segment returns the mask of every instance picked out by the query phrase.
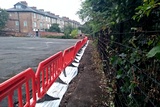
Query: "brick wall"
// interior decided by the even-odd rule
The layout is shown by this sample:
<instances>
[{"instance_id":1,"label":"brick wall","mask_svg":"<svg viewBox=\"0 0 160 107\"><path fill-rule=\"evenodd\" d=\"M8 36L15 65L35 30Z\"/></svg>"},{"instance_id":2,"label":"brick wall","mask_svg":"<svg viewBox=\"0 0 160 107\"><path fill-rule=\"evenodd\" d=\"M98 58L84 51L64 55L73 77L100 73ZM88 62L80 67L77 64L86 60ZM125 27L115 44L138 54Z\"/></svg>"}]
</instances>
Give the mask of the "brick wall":
<instances>
[{"instance_id":1,"label":"brick wall","mask_svg":"<svg viewBox=\"0 0 160 107\"><path fill-rule=\"evenodd\" d=\"M17 31L18 33L19 29L19 26L17 26L15 25L15 21L20 21L18 20L18 16L17 12L10 12L9 15L9 19L6 25L6 26L5 30L12 31Z\"/></svg>"},{"instance_id":2,"label":"brick wall","mask_svg":"<svg viewBox=\"0 0 160 107\"><path fill-rule=\"evenodd\" d=\"M5 30L10 31L22 32L25 33L33 31L32 30L32 13L30 12L10 12L9 15L9 19L6 25L6 26ZM24 21L26 21L27 22L27 26L24 26ZM16 20L18 23L18 25L16 25Z\"/></svg>"},{"instance_id":3,"label":"brick wall","mask_svg":"<svg viewBox=\"0 0 160 107\"><path fill-rule=\"evenodd\" d=\"M32 30L32 17L31 19L32 15L31 12L21 12L19 13L20 25L20 31L24 33L31 32ZM27 23L27 26L24 26L24 21L28 22Z\"/></svg>"},{"instance_id":4,"label":"brick wall","mask_svg":"<svg viewBox=\"0 0 160 107\"><path fill-rule=\"evenodd\" d=\"M10 36L23 37L35 37L36 36L36 32L32 31L29 33L20 32L10 31L1 31L0 34L0 36ZM38 32L40 37L53 36L64 36L64 34L62 33L50 32L40 31Z\"/></svg>"},{"instance_id":5,"label":"brick wall","mask_svg":"<svg viewBox=\"0 0 160 107\"><path fill-rule=\"evenodd\" d=\"M41 37L50 36L64 36L64 34L62 33L50 32L40 31L39 33Z\"/></svg>"},{"instance_id":6,"label":"brick wall","mask_svg":"<svg viewBox=\"0 0 160 107\"><path fill-rule=\"evenodd\" d=\"M1 31L0 34L0 36L6 36L4 37L11 36L20 37L24 37L28 34L27 33L23 33L12 31Z\"/></svg>"}]
</instances>

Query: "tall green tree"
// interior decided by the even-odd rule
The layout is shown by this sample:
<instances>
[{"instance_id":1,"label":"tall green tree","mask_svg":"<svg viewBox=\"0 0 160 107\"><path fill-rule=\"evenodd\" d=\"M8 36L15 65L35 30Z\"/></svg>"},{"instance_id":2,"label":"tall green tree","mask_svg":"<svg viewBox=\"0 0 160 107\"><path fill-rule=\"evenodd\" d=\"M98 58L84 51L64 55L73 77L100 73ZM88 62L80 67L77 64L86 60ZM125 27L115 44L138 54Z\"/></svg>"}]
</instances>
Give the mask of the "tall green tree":
<instances>
[{"instance_id":1,"label":"tall green tree","mask_svg":"<svg viewBox=\"0 0 160 107\"><path fill-rule=\"evenodd\" d=\"M81 33L90 34L92 31L92 27L91 27L89 22L84 23L81 27L80 25L79 29L83 32Z\"/></svg>"},{"instance_id":2,"label":"tall green tree","mask_svg":"<svg viewBox=\"0 0 160 107\"><path fill-rule=\"evenodd\" d=\"M141 0L84 0L86 1L82 2L82 6L81 4L82 9L80 9L77 13L81 19L85 21L90 22L90 26L92 27L93 31L94 32L99 31L101 29L105 29L106 27L110 27L110 28L119 23L128 20L132 20L132 17L135 13L135 8L142 4L143 1Z\"/></svg>"},{"instance_id":3,"label":"tall green tree","mask_svg":"<svg viewBox=\"0 0 160 107\"><path fill-rule=\"evenodd\" d=\"M72 30L71 34L72 38L76 38L78 35L78 29L73 29L75 30Z\"/></svg>"},{"instance_id":4,"label":"tall green tree","mask_svg":"<svg viewBox=\"0 0 160 107\"><path fill-rule=\"evenodd\" d=\"M5 25L8 20L9 16L6 10L0 8L0 30L2 30L5 26Z\"/></svg>"},{"instance_id":5,"label":"tall green tree","mask_svg":"<svg viewBox=\"0 0 160 107\"><path fill-rule=\"evenodd\" d=\"M71 25L66 25L68 26L64 26L64 32L65 36L68 36L66 37L70 36L71 33L73 29Z\"/></svg>"},{"instance_id":6,"label":"tall green tree","mask_svg":"<svg viewBox=\"0 0 160 107\"><path fill-rule=\"evenodd\" d=\"M60 27L59 29L59 24L53 23L55 24L50 25L52 26L47 30L50 32L61 32Z\"/></svg>"}]
</instances>

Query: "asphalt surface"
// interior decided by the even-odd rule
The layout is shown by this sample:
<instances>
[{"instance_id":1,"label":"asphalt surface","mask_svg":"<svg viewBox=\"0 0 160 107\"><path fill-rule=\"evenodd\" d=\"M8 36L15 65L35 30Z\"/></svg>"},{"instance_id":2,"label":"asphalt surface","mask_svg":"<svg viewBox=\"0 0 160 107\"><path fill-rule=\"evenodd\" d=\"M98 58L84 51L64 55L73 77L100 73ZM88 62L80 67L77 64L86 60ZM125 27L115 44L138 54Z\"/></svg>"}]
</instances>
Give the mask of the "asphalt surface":
<instances>
[{"instance_id":1,"label":"asphalt surface","mask_svg":"<svg viewBox=\"0 0 160 107\"><path fill-rule=\"evenodd\" d=\"M35 72L39 62L40 62L45 59L52 55L69 47L74 45L78 40L79 39L57 39L39 38L33 38L15 37L0 37L0 83L8 79L17 74L30 67L34 69Z\"/></svg>"}]
</instances>

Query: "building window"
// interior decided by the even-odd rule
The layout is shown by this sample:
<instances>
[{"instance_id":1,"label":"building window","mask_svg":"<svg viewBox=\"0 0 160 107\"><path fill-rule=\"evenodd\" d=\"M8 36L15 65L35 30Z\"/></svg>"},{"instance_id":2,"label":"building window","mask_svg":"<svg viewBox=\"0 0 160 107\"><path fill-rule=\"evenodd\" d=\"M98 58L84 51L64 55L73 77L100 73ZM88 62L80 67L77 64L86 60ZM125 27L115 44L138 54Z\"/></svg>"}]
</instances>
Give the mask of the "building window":
<instances>
[{"instance_id":1,"label":"building window","mask_svg":"<svg viewBox=\"0 0 160 107\"><path fill-rule=\"evenodd\" d=\"M33 22L33 27L36 27L37 26L36 22Z\"/></svg>"},{"instance_id":2,"label":"building window","mask_svg":"<svg viewBox=\"0 0 160 107\"><path fill-rule=\"evenodd\" d=\"M43 26L42 21L40 24L40 27L42 30Z\"/></svg>"},{"instance_id":3,"label":"building window","mask_svg":"<svg viewBox=\"0 0 160 107\"><path fill-rule=\"evenodd\" d=\"M18 26L19 26L19 22L17 21L15 21L15 25Z\"/></svg>"},{"instance_id":4,"label":"building window","mask_svg":"<svg viewBox=\"0 0 160 107\"><path fill-rule=\"evenodd\" d=\"M47 22L47 18L46 16L46 20Z\"/></svg>"},{"instance_id":5,"label":"building window","mask_svg":"<svg viewBox=\"0 0 160 107\"><path fill-rule=\"evenodd\" d=\"M50 18L48 18L48 22L50 22Z\"/></svg>"},{"instance_id":6,"label":"building window","mask_svg":"<svg viewBox=\"0 0 160 107\"><path fill-rule=\"evenodd\" d=\"M41 16L42 21L43 20L43 16Z\"/></svg>"},{"instance_id":7,"label":"building window","mask_svg":"<svg viewBox=\"0 0 160 107\"><path fill-rule=\"evenodd\" d=\"M22 8L21 5L16 5L16 9L21 9Z\"/></svg>"},{"instance_id":8,"label":"building window","mask_svg":"<svg viewBox=\"0 0 160 107\"><path fill-rule=\"evenodd\" d=\"M27 21L24 21L24 27L28 26L27 25Z\"/></svg>"},{"instance_id":9,"label":"building window","mask_svg":"<svg viewBox=\"0 0 160 107\"><path fill-rule=\"evenodd\" d=\"M35 14L34 12L33 17L36 18L36 13Z\"/></svg>"}]
</instances>

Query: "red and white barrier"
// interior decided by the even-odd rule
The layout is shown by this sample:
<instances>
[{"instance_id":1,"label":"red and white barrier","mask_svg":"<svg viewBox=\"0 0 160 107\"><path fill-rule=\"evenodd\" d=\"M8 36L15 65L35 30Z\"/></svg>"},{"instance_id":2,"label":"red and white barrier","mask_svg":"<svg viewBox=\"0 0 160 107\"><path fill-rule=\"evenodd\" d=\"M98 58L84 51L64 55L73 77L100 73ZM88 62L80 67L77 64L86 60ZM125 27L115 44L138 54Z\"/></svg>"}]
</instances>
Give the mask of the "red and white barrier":
<instances>
[{"instance_id":1,"label":"red and white barrier","mask_svg":"<svg viewBox=\"0 0 160 107\"><path fill-rule=\"evenodd\" d=\"M58 77L60 74L61 73L63 64L62 59L62 52L59 52L57 53L43 61L39 63L38 68L35 75L36 79L36 83L37 85L36 84L37 88L36 86L38 93L38 97L41 98L45 95L47 91L53 83Z\"/></svg>"},{"instance_id":2,"label":"red and white barrier","mask_svg":"<svg viewBox=\"0 0 160 107\"><path fill-rule=\"evenodd\" d=\"M7 99L8 105L9 107L13 107L14 105L14 93L18 93L17 96L18 102L18 106L21 107L34 107L37 101L36 96L36 94L38 98L42 98L46 93L51 86L56 80L64 69L73 61L77 53L84 45L87 42L88 38L86 37L82 40L77 42L75 45L64 50L64 52L59 52L39 63L36 73L30 68L29 68L22 72L18 74L6 81L0 84L0 102L4 100L5 99ZM21 90L25 87L25 91ZM22 97L24 97L22 94L22 92L25 96L25 98ZM0 105L0 107L2 106L3 107L3 105Z\"/></svg>"},{"instance_id":3,"label":"red and white barrier","mask_svg":"<svg viewBox=\"0 0 160 107\"><path fill-rule=\"evenodd\" d=\"M12 104L14 104L13 100L13 96L15 92L16 90L18 94L17 98L18 96L18 106L20 107L24 106L25 107L33 107L36 103L36 91L35 82L36 84L35 79L35 75L34 71L30 68L29 68L24 71L18 74L6 81L0 84L0 101L4 99L6 97L8 97L8 105L9 107L13 107L14 105ZM26 86L25 87L25 94L26 98L24 99L26 99L25 103L22 99L22 85ZM30 90L29 82L31 81L31 88ZM31 95L32 97L32 102L30 99ZM31 89L33 91L30 94L30 91ZM1 106L3 107L3 105L0 105Z\"/></svg>"},{"instance_id":4,"label":"red and white barrier","mask_svg":"<svg viewBox=\"0 0 160 107\"><path fill-rule=\"evenodd\" d=\"M63 55L63 69L67 67L69 65L70 65L73 60L75 56L75 47L73 46L69 48L64 50Z\"/></svg>"}]
</instances>

